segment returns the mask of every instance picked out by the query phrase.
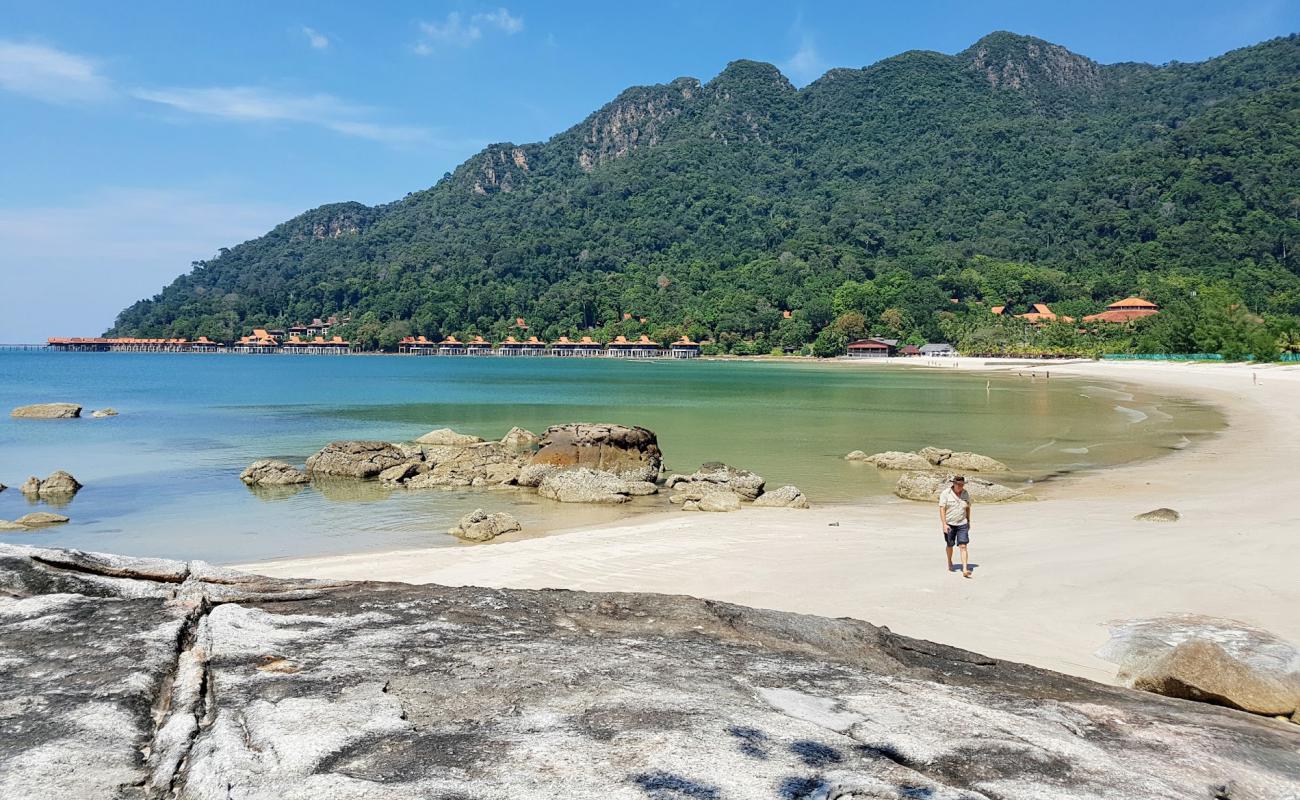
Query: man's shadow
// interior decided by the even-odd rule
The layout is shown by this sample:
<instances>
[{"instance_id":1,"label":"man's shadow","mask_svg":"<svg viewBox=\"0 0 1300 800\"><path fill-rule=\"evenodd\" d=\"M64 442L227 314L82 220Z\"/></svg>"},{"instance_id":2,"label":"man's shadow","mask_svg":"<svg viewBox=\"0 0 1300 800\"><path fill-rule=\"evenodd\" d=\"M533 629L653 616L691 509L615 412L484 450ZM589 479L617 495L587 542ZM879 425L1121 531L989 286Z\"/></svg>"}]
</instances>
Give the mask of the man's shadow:
<instances>
[{"instance_id":1,"label":"man's shadow","mask_svg":"<svg viewBox=\"0 0 1300 800\"><path fill-rule=\"evenodd\" d=\"M950 572L961 572L962 568L959 563L955 563L950 570ZM969 570L973 573L979 566L978 564L973 562L968 564Z\"/></svg>"}]
</instances>

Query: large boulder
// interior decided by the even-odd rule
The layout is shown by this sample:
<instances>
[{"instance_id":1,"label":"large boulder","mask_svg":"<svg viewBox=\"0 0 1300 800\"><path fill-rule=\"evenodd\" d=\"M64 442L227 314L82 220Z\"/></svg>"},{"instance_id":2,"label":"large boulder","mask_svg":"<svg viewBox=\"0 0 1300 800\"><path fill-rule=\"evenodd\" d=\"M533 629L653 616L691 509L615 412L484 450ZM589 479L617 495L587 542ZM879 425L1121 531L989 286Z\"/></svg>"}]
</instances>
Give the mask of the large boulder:
<instances>
[{"instance_id":1,"label":"large boulder","mask_svg":"<svg viewBox=\"0 0 1300 800\"><path fill-rule=\"evenodd\" d=\"M895 494L900 497L911 500L936 502L941 491L951 483L951 475L935 472L912 472L903 474L898 480L895 489ZM972 501L976 503L991 503L1029 501L1036 500L1034 496L1019 490L978 478L966 476L966 489Z\"/></svg>"},{"instance_id":2,"label":"large boulder","mask_svg":"<svg viewBox=\"0 0 1300 800\"><path fill-rule=\"evenodd\" d=\"M66 471L57 470L43 480L31 476L20 487L21 492L31 498L62 500L69 499L84 486Z\"/></svg>"},{"instance_id":3,"label":"large boulder","mask_svg":"<svg viewBox=\"0 0 1300 800\"><path fill-rule=\"evenodd\" d=\"M765 492L752 502L755 507L770 507L807 509L811 506L805 495L796 487L792 485L788 485Z\"/></svg>"},{"instance_id":4,"label":"large boulder","mask_svg":"<svg viewBox=\"0 0 1300 800\"><path fill-rule=\"evenodd\" d=\"M955 471L982 472L1008 471L1008 467L1004 463L983 455L964 451L954 451L945 448L927 447L920 450L918 454L929 462L933 466Z\"/></svg>"},{"instance_id":5,"label":"large boulder","mask_svg":"<svg viewBox=\"0 0 1300 800\"><path fill-rule=\"evenodd\" d=\"M459 519L459 524L448 532L463 540L478 542L489 541L502 534L521 530L522 526L516 518L505 512L488 513L481 509L477 509Z\"/></svg>"},{"instance_id":6,"label":"large boulder","mask_svg":"<svg viewBox=\"0 0 1300 800\"><path fill-rule=\"evenodd\" d=\"M701 491L707 491L715 487L734 493L746 500L754 500L762 493L766 480L761 476L748 470L738 469L719 462L704 463L695 473L687 475L671 475L665 482L665 486L676 493L680 493L694 487Z\"/></svg>"},{"instance_id":7,"label":"large boulder","mask_svg":"<svg viewBox=\"0 0 1300 800\"><path fill-rule=\"evenodd\" d=\"M310 479L305 473L292 465L279 460L263 459L252 462L239 476L241 481L247 485L254 486L285 486L309 483Z\"/></svg>"},{"instance_id":8,"label":"large boulder","mask_svg":"<svg viewBox=\"0 0 1300 800\"><path fill-rule=\"evenodd\" d=\"M475 487L509 485L514 483L526 458L513 447L495 441L458 445L422 445L424 464L401 484L408 488L459 487Z\"/></svg>"},{"instance_id":9,"label":"large boulder","mask_svg":"<svg viewBox=\"0 0 1300 800\"><path fill-rule=\"evenodd\" d=\"M682 596L271 579L190 563L0 545L0 719L0 795L8 800L304 798L525 798L685 800L901 798L1035 800L1074 798L1285 798L1300 795L1300 755L1295 731L1268 719L1097 683L904 636L865 622L777 612Z\"/></svg>"},{"instance_id":10,"label":"large boulder","mask_svg":"<svg viewBox=\"0 0 1300 800\"><path fill-rule=\"evenodd\" d=\"M12 410L11 416L15 418L36 419L64 419L80 417L82 406L72 403L45 403L18 407Z\"/></svg>"},{"instance_id":11,"label":"large boulder","mask_svg":"<svg viewBox=\"0 0 1300 800\"><path fill-rule=\"evenodd\" d=\"M485 440L481 437L459 433L449 428L441 428L429 432L417 438L415 443L431 445L466 445L480 443Z\"/></svg>"},{"instance_id":12,"label":"large boulder","mask_svg":"<svg viewBox=\"0 0 1300 800\"><path fill-rule=\"evenodd\" d=\"M13 522L24 528L41 528L66 523L70 521L68 517L63 515L47 512L33 512L20 517Z\"/></svg>"},{"instance_id":13,"label":"large boulder","mask_svg":"<svg viewBox=\"0 0 1300 800\"><path fill-rule=\"evenodd\" d=\"M916 453L896 451L886 451L868 456L861 459L883 470L902 471L913 471L930 469L933 465L927 459Z\"/></svg>"},{"instance_id":14,"label":"large boulder","mask_svg":"<svg viewBox=\"0 0 1300 800\"><path fill-rule=\"evenodd\" d=\"M376 477L386 469L408 460L408 455L399 447L391 443L376 441L336 441L330 443L306 460L307 473L364 479Z\"/></svg>"},{"instance_id":15,"label":"large boulder","mask_svg":"<svg viewBox=\"0 0 1300 800\"><path fill-rule=\"evenodd\" d=\"M552 473L545 476L538 487L538 495L561 502L573 503L617 504L628 502L636 489L629 481L611 473L581 467Z\"/></svg>"},{"instance_id":16,"label":"large boulder","mask_svg":"<svg viewBox=\"0 0 1300 800\"><path fill-rule=\"evenodd\" d=\"M662 467L662 456L655 433L644 428L609 424L575 423L549 427L541 439L537 450L529 463L564 468L582 467L613 474L625 479L639 481L657 481Z\"/></svg>"}]
</instances>

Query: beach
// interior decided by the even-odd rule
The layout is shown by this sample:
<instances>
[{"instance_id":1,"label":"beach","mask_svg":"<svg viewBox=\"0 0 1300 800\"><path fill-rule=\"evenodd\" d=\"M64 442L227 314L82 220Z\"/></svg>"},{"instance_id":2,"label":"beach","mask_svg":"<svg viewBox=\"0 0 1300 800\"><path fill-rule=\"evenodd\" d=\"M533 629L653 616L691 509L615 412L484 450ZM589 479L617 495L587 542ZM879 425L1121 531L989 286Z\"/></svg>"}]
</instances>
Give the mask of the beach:
<instances>
[{"instance_id":1,"label":"beach","mask_svg":"<svg viewBox=\"0 0 1300 800\"><path fill-rule=\"evenodd\" d=\"M974 507L971 553L975 577L946 572L936 512L931 505L900 500L816 506L809 511L747 508L732 514L656 514L644 519L495 544L302 558L243 564L241 568L270 575L480 586L685 594L771 609L866 620L894 631L1105 682L1114 682L1115 667L1097 656L1111 621L1181 613L1230 618L1300 641L1300 585L1290 552L1300 520L1292 499L1300 483L1293 471L1300 456L1300 367L1140 362L1003 363L985 359L943 359L941 369L1022 373L1027 382L1074 375L1211 403L1227 415L1226 431L1169 454L1041 485L1034 490L1040 502ZM844 369L930 369L928 361L895 359L873 363L842 363ZM1183 517L1176 524L1135 521L1134 515L1161 507L1175 508Z\"/></svg>"}]
</instances>

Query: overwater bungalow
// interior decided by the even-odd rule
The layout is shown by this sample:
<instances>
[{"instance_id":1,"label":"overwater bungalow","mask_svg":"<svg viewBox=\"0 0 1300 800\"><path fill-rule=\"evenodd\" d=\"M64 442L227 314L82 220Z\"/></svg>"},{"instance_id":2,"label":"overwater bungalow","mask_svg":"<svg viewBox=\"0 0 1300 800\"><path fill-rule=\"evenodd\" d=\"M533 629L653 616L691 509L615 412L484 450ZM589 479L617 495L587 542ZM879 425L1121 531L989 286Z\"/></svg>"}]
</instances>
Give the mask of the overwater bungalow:
<instances>
[{"instance_id":1,"label":"overwater bungalow","mask_svg":"<svg viewBox=\"0 0 1300 800\"><path fill-rule=\"evenodd\" d=\"M399 353L409 353L415 355L426 355L437 354L439 345L422 335L417 337L409 336L403 338L398 345L398 349Z\"/></svg>"},{"instance_id":2,"label":"overwater bungalow","mask_svg":"<svg viewBox=\"0 0 1300 800\"><path fill-rule=\"evenodd\" d=\"M612 357L637 358L655 358L663 355L663 348L659 343L651 340L644 334L635 341L631 341L622 335L618 336L607 346L607 354Z\"/></svg>"},{"instance_id":3,"label":"overwater bungalow","mask_svg":"<svg viewBox=\"0 0 1300 800\"><path fill-rule=\"evenodd\" d=\"M496 345L495 354L501 356L519 356L524 354L524 343L511 336L507 336L506 339Z\"/></svg>"},{"instance_id":4,"label":"overwater bungalow","mask_svg":"<svg viewBox=\"0 0 1300 800\"><path fill-rule=\"evenodd\" d=\"M701 344L691 341L688 336L683 335L680 339L670 344L669 350L671 358L680 359L696 358L700 356L701 350Z\"/></svg>"},{"instance_id":5,"label":"overwater bungalow","mask_svg":"<svg viewBox=\"0 0 1300 800\"><path fill-rule=\"evenodd\" d=\"M193 352L214 353L221 352L226 352L225 343L214 341L205 336L201 336L191 343L190 350Z\"/></svg>"},{"instance_id":6,"label":"overwater bungalow","mask_svg":"<svg viewBox=\"0 0 1300 800\"><path fill-rule=\"evenodd\" d=\"M281 352L288 354L303 354L322 355L343 354L349 352L351 344L337 335L328 340L320 336L309 339L294 336L286 340L281 347Z\"/></svg>"},{"instance_id":7,"label":"overwater bungalow","mask_svg":"<svg viewBox=\"0 0 1300 800\"><path fill-rule=\"evenodd\" d=\"M562 336L549 346L550 355L558 357L593 357L602 355L603 349L601 345L593 340L588 336L581 337L578 341L571 340L566 336Z\"/></svg>"},{"instance_id":8,"label":"overwater bungalow","mask_svg":"<svg viewBox=\"0 0 1300 800\"><path fill-rule=\"evenodd\" d=\"M1124 323L1159 313L1159 306L1152 302L1132 296L1108 305L1106 310L1097 314L1089 315L1082 318L1084 322Z\"/></svg>"},{"instance_id":9,"label":"overwater bungalow","mask_svg":"<svg viewBox=\"0 0 1300 800\"><path fill-rule=\"evenodd\" d=\"M531 336L523 343L522 350L522 354L529 356L543 356L547 354L547 343L540 340L535 336Z\"/></svg>"},{"instance_id":10,"label":"overwater bungalow","mask_svg":"<svg viewBox=\"0 0 1300 800\"><path fill-rule=\"evenodd\" d=\"M477 356L488 355L492 355L492 344L484 339L482 336L475 336L472 340L466 343L465 347L467 355Z\"/></svg>"},{"instance_id":11,"label":"overwater bungalow","mask_svg":"<svg viewBox=\"0 0 1300 800\"><path fill-rule=\"evenodd\" d=\"M453 335L448 335L445 339L438 343L438 355L448 356L457 355L467 355L466 346Z\"/></svg>"},{"instance_id":12,"label":"overwater bungalow","mask_svg":"<svg viewBox=\"0 0 1300 800\"><path fill-rule=\"evenodd\" d=\"M279 349L279 341L265 329L254 329L252 335L241 337L238 343L231 348L233 352L257 354L262 353L276 353Z\"/></svg>"}]
</instances>

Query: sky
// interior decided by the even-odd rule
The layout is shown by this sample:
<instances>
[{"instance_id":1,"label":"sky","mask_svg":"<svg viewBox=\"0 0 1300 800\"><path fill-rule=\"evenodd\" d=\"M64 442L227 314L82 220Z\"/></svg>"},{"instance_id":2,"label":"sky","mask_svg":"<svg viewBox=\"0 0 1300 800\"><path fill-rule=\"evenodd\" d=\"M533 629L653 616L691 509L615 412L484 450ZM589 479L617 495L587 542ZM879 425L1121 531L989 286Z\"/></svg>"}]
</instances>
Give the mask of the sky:
<instances>
[{"instance_id":1,"label":"sky","mask_svg":"<svg viewBox=\"0 0 1300 800\"><path fill-rule=\"evenodd\" d=\"M1086 3L908 1L573 3L508 0L500 2L209 2L0 2L0 343L100 335L124 306L155 293L195 262L252 237L311 207L348 199L376 205L429 186L488 143L541 141L578 122L629 86L692 76L706 81L738 57L773 62L799 87L833 67L861 67L912 48L956 53L995 29L1038 36L1104 63L1197 61L1300 29L1300 0L1238 0L1231 2L1096 0Z\"/></svg>"}]
</instances>

